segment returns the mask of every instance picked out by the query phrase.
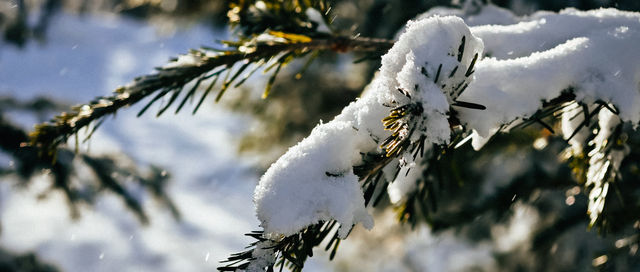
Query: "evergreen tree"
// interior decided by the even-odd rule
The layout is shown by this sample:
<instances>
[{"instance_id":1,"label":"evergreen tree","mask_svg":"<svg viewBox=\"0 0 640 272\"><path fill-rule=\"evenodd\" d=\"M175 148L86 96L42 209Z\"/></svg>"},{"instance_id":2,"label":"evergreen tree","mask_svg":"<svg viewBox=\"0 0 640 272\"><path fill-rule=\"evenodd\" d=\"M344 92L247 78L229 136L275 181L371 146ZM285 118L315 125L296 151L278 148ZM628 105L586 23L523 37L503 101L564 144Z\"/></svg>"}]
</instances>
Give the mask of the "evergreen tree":
<instances>
[{"instance_id":1,"label":"evergreen tree","mask_svg":"<svg viewBox=\"0 0 640 272\"><path fill-rule=\"evenodd\" d=\"M71 204L91 200L95 192L74 188L68 177L74 172L70 160L77 156L94 171L101 188L116 192L144 224L146 216L142 207L110 173L115 171L137 176L136 180L155 194L178 217L177 209L163 190L166 175L155 169L147 176L135 169L120 167L114 158L97 158L67 149L68 140L80 141L78 132L85 129L96 130L107 117L132 104L146 103L138 115L144 114L158 104L157 117L169 110L177 114L188 107L194 115L208 98L217 102L229 95L227 106L240 111L251 111L264 121L265 131L258 135L248 135L242 147L255 152L257 139L274 139L277 146L297 144L270 166L257 187L255 199L261 229L246 235L256 239L245 251L231 255L218 270L269 270L286 267L298 272L319 245L329 252L330 260L337 256L340 241L350 236L357 222L370 229L391 208L400 223L413 229L427 224L435 234L455 229L457 235L478 244L502 239L491 231L497 226L514 224L524 207L534 210L526 245L493 249L498 261L492 268L508 270L583 270L591 268L622 271L638 269L638 161L640 138L636 128L640 118L639 62L634 49L640 40L639 13L608 10L581 12L574 10L521 16L486 2L334 1L230 1L226 14L236 40L222 42L225 48L198 48L116 90L111 96L99 97L36 127L29 136L2 118L3 147L19 161L18 173L28 181L33 172L46 167L56 176L55 188L63 191ZM501 1L496 4L526 12L540 8L561 9L556 1ZM258 69L268 74L260 101L245 87ZM340 71L345 52L351 62L365 62L357 71ZM60 106L44 101L34 101L29 107L56 111ZM638 9L634 1L604 4L624 9ZM579 8L602 6L598 1L581 1ZM339 113L333 121L316 125L319 118L330 120ZM450 7L428 10L435 4ZM405 26L408 19L423 17ZM276 112L269 105L286 108ZM433 15L457 15L463 19ZM24 38L11 38L23 44Z\"/></svg>"}]
</instances>

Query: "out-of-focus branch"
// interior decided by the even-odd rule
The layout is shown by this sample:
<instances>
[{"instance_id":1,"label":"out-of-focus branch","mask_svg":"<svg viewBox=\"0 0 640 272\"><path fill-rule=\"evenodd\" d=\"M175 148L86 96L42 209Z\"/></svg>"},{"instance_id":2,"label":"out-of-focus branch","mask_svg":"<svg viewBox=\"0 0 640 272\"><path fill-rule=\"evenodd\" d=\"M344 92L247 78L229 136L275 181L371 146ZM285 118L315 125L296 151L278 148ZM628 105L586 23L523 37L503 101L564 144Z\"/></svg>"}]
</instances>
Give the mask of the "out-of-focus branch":
<instances>
[{"instance_id":1,"label":"out-of-focus branch","mask_svg":"<svg viewBox=\"0 0 640 272\"><path fill-rule=\"evenodd\" d=\"M158 115L162 114L170 105L177 101L178 96L189 82L196 81L195 85L185 96L176 111L177 113L189 98L193 97L196 90L203 81L213 78L210 84L194 110L194 113L215 84L220 74L226 71L227 75L221 85L221 90L216 99L217 101L225 90L243 73L247 77L253 73L252 69L245 70L251 63L257 69L271 62L275 65L282 66L294 58L301 57L313 51L358 52L383 54L392 46L393 42L388 40L365 38L352 38L340 36L323 39L313 39L300 35L279 33L278 41L257 42L253 40L241 43L227 43L235 49L223 51L216 51L212 49L193 50L188 54L163 67L158 68L156 73L137 78L128 85L118 88L112 96L99 97L86 104L73 107L72 111L63 113L55 117L52 121L38 125L30 135L32 145L41 148L45 157L54 156L56 150L59 145L67 142L68 138L95 122L94 130L99 126L105 116L113 114L123 107L131 106L152 95L157 94L140 113L141 114L153 103L165 96L170 96L168 102L163 106ZM241 62L241 67L230 76L233 66ZM237 85L243 83L245 79L241 79ZM279 69L276 69L273 78ZM265 71L271 68L267 67Z\"/></svg>"}]
</instances>

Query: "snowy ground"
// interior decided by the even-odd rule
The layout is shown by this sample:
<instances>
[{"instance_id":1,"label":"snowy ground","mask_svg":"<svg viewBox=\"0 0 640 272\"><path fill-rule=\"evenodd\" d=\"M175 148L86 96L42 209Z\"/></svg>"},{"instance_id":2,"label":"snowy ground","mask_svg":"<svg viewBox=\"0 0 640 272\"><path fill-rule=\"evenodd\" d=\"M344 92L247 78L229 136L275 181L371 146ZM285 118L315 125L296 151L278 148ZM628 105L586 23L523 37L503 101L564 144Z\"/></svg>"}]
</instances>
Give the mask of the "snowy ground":
<instances>
[{"instance_id":1,"label":"snowy ground","mask_svg":"<svg viewBox=\"0 0 640 272\"><path fill-rule=\"evenodd\" d=\"M47 181L42 177L26 190L12 189L12 182L0 182L0 221L2 225L1 246L19 252L34 251L43 259L58 266L64 271L211 271L229 254L240 250L251 241L242 235L258 227L253 211L252 194L258 175L247 160L237 158L234 141L245 129L250 120L246 117L231 114L216 106L204 107L194 118L187 110L178 115L167 114L157 119L151 114L135 118L139 106L126 109L103 125L90 143L91 154L124 152L143 167L152 164L163 167L172 174L172 182L168 191L182 213L184 221L176 222L169 213L149 200L145 206L151 218L151 225L143 228L117 198L107 195L99 199L94 209L83 209L81 220L72 223L63 195L53 195L39 202L35 196L46 189ZM168 36L158 35L157 29L141 22L120 18L58 14L51 23L46 44L31 42L23 50L0 42L0 96L11 95L23 100L43 94L71 104L86 102L97 96L109 94L111 90L167 62L170 57L202 45L210 45L223 34L201 26L195 26ZM30 128L38 119L23 114L13 114L14 121Z\"/></svg>"}]
</instances>

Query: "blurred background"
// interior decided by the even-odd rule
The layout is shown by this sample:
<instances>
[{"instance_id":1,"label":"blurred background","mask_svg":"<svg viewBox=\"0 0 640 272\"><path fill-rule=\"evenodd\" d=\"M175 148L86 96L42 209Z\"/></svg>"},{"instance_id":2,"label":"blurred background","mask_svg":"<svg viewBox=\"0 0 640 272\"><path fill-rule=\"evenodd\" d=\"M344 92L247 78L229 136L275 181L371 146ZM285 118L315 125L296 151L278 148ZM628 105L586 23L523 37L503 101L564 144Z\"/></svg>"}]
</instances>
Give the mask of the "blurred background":
<instances>
[{"instance_id":1,"label":"blurred background","mask_svg":"<svg viewBox=\"0 0 640 272\"><path fill-rule=\"evenodd\" d=\"M258 228L252 201L253 190L262 172L289 147L305 137L320 120L328 121L363 91L379 65L377 60L354 63L358 56L323 52L299 78L295 76L305 63L294 63L281 72L268 99L260 99L267 78L254 76L250 83L227 92L218 104L210 97L195 117L186 112L154 118L153 113L135 117L142 105L123 110L114 118L107 119L88 142L77 141L78 153L72 148L61 150L55 166L39 160L36 151L20 147L34 126L73 106L105 94L194 47L217 45L218 40L234 39L226 23L229 1L201 0L0 0L0 197L0 271L213 271L230 253L239 251L252 240L242 235ZM310 271L538 271L584 271L589 270L634 271L640 269L636 244L625 239L636 233L637 225L603 237L587 230L586 195L573 179L572 168L557 159L567 143L535 126L507 136L499 136L479 153L466 146L442 164L437 202L439 208L430 224L408 220L398 224L397 213L385 199L375 212L376 228L370 232L357 228L341 246L335 260L328 262L328 254L320 249L304 269ZM392 39L405 22L436 6L460 8L465 1L332 0L333 26L343 34ZM587 9L606 7L639 11L640 1L574 0L507 0L490 2L523 17L538 10L558 10L568 7ZM478 10L482 8L486 1L475 1Z\"/></svg>"}]
</instances>

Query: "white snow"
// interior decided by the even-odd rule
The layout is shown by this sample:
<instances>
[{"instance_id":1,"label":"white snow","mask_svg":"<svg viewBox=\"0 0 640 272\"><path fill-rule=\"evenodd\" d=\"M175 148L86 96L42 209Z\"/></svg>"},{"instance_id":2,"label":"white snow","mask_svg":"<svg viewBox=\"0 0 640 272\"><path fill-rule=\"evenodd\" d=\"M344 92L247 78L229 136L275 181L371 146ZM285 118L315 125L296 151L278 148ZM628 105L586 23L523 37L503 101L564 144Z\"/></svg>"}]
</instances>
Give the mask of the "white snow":
<instances>
[{"instance_id":1,"label":"white snow","mask_svg":"<svg viewBox=\"0 0 640 272\"><path fill-rule=\"evenodd\" d=\"M264 271L264 268L274 264L276 256L275 255L275 249L276 243L272 241L267 239L267 240L257 242L254 249L252 253L253 260L249 264L246 271L253 272Z\"/></svg>"},{"instance_id":2,"label":"white snow","mask_svg":"<svg viewBox=\"0 0 640 272\"><path fill-rule=\"evenodd\" d=\"M382 152L378 146L379 142L391 134L381 126L381 119L388 115L391 108L411 103L418 103L423 109L417 120L411 119L401 121L416 127L415 134L401 136L410 139L416 139L421 135L426 136L426 146L436 143L445 143L449 141L450 132L447 116L449 105L459 95L453 91L455 85L465 81L465 73L475 54L482 51L482 42L471 34L468 27L458 17L435 17L409 23L406 31L383 58L380 74L372 83L364 96L347 107L331 122L318 125L308 137L292 148L272 165L261 179L255 193L256 210L266 234L290 235L314 223L334 219L341 224L340 234L343 238L355 223L362 223L367 228L373 227L373 220L364 207L364 199L357 177L353 172L353 166L362 163L361 153ZM464 36L464 56L457 53ZM402 95L399 88L404 90L409 96ZM438 69L442 70L437 80Z\"/></svg>"},{"instance_id":3,"label":"white snow","mask_svg":"<svg viewBox=\"0 0 640 272\"><path fill-rule=\"evenodd\" d=\"M391 203L395 204L399 204L405 199L409 192L413 192L417 186L417 181L421 179L424 172L422 168L426 166L421 157L414 162L406 166L400 168L399 174L396 178L392 183L388 185L387 190L388 196Z\"/></svg>"},{"instance_id":4,"label":"white snow","mask_svg":"<svg viewBox=\"0 0 640 272\"><path fill-rule=\"evenodd\" d=\"M167 64L163 66L164 69L168 69L181 67L190 66L195 66L201 63L202 59L201 57L193 55L194 54L182 54L184 55L179 55L176 60Z\"/></svg>"},{"instance_id":5,"label":"white snow","mask_svg":"<svg viewBox=\"0 0 640 272\"><path fill-rule=\"evenodd\" d=\"M312 131L312 135L293 147L284 155L265 173L256 189L255 196L259 217L266 232L287 235L293 234L305 227L321 220L326 221L335 219L342 224L341 236L346 236L353 224L363 222L367 228L372 228L373 221L364 208L364 199L358 182L358 178L353 172L352 167L359 159L358 150L364 150L363 147L370 146L372 141L362 143L357 140L357 132L349 122L334 121L317 127Z\"/></svg>"},{"instance_id":6,"label":"white snow","mask_svg":"<svg viewBox=\"0 0 640 272\"><path fill-rule=\"evenodd\" d=\"M268 237L280 237L293 234L320 221L335 220L340 223L340 236L344 238L355 224L361 223L367 228L373 228L373 220L364 206L364 197L352 168L362 163L361 153L384 153L379 144L392 134L380 124L393 108L411 104L421 108L421 112L397 121L416 130L400 131L399 138L412 141L426 136L426 146L449 143L451 131L448 122L450 105L458 99L487 106L485 111L457 108L459 120L473 131L473 146L479 148L502 127L531 115L542 106L542 101L552 99L571 86L578 100L588 104L600 99L620 109L620 121L638 124L640 120L640 55L636 52L640 41L640 14L607 9L589 11L565 10L559 13L539 12L527 17L518 18L490 5L474 15L466 16L469 27L458 17L431 17L409 22L393 48L382 59L382 67L364 95L344 109L334 120L317 126L308 137L293 147L267 170L253 193L257 216ZM248 200L226 194L243 190L243 186L232 186L221 191L210 180L247 178L242 162L228 160L232 151L217 139L232 136L216 129L215 123L234 133L242 129L222 122L227 116L203 118L201 113L198 119L166 116L158 120L119 117L120 125L107 124L95 137L105 139L97 150L130 150L135 160L170 165L179 161L175 169L168 169L181 180L169 192L187 207L184 224L162 219L146 230L137 230L131 218L123 218L117 201L109 198L99 201L97 211L82 219L82 229L55 215L64 210L61 197L54 195L48 200L59 205L40 210L33 196L39 190L31 188L25 193L15 193L6 185L0 186L3 232L0 238L5 247L15 250L35 250L48 261L55 261L68 271L110 271L122 266L134 272L137 268L169 271L202 269L195 260L220 259L245 243L234 239L216 244L228 236L239 237L250 229L246 210L230 207ZM63 31L82 24L62 16L59 24L52 24L51 45L63 46L47 51L32 51L24 56L11 51L3 51L0 68L0 87L24 98L43 91L42 82L59 82L46 87L74 101L85 102L144 72L139 70L151 65L136 65L130 48L135 41L115 30L91 44L78 44L83 31ZM96 62L81 62L82 66L60 66L54 56L63 55L76 62L96 53L92 50L112 40L129 41L105 53L110 64L93 71L100 76L73 86L70 79L81 78ZM421 161L411 162L403 152L402 169L413 168L408 176L398 179L388 189L393 202L399 202L412 188L411 179L420 172ZM153 60L170 55L165 48L145 49L156 39L147 30L134 34L143 45L135 51ZM618 119L605 109L598 116L601 129L594 141L596 149L603 147ZM625 151L611 153L608 161L595 154L591 157L595 166L588 174L590 180L597 180L605 163L619 163ZM577 108L566 108L563 117L563 134L570 135L582 119ZM262 258L256 265L272 262L272 251L257 250L253 256ZM182 57L174 65L192 65L196 59ZM466 73L476 54L478 58L472 76ZM103 87L100 91L77 93L64 90L95 90L96 85ZM571 141L576 146L586 138L579 134ZM464 36L465 42L460 60L458 50ZM457 90L463 83L469 85L461 95ZM152 219L164 214L152 209ZM55 76L38 72L56 70ZM101 229L88 232L92 225ZM82 247L77 246L77 238L82 240ZM198 43L180 41L189 46ZM241 219L233 219L239 212Z\"/></svg>"},{"instance_id":7,"label":"white snow","mask_svg":"<svg viewBox=\"0 0 640 272\"><path fill-rule=\"evenodd\" d=\"M434 8L417 18L423 18L435 15L455 15L463 17L474 35L482 39L485 46L484 53L487 57L477 63L476 78L459 100L481 104L488 107L485 111L461 109L461 120L473 131L473 147L480 149L503 125L507 125L519 118L526 118L542 106L542 100L548 100L558 96L560 92L570 87L574 88L578 100L588 104L600 99L621 108L621 119L637 124L640 119L640 56L635 52L640 40L640 14L636 12L627 12L614 9L603 9L584 11L569 8L557 13L540 11L528 16L518 17L506 10L490 4L473 10ZM574 127L569 126L568 119L563 117L563 133L570 136ZM571 142L576 147L584 135L577 135ZM571 121L577 125L582 117L578 116ZM575 109L571 116L580 110Z\"/></svg>"},{"instance_id":8,"label":"white snow","mask_svg":"<svg viewBox=\"0 0 640 272\"><path fill-rule=\"evenodd\" d=\"M637 124L640 120L640 57L637 53L637 46L640 42L640 14L607 9L588 11L579 11L567 8L558 14L545 13L535 13L531 18L517 24L504 26L480 26L472 28L472 32L485 42L485 49L492 57L484 59L477 64L476 79L462 96L461 100L485 105L488 110L480 111L462 109L460 118L475 134L473 143L475 148L480 148L485 140L497 131L499 127L520 118L527 118L542 106L542 101L558 97L562 91L572 87L578 100L588 104L599 100L610 102L619 108L622 120Z\"/></svg>"},{"instance_id":9,"label":"white snow","mask_svg":"<svg viewBox=\"0 0 640 272\"><path fill-rule=\"evenodd\" d=\"M333 218L343 225L342 235L354 224L360 222L371 228L371 218L367 215L352 167L361 163L359 153L382 152L374 142L380 142L390 135L379 122L389 113L390 108L418 102L422 107L419 117L402 119L400 123L416 129L398 131L399 138L414 141L425 135L427 145L448 143L451 133L448 122L450 105L458 99L486 106L486 111L458 107L460 121L473 131L473 147L479 149L494 134L515 121L528 118L542 107L543 102L558 97L562 91L573 90L577 101L591 104L599 100L615 105L620 111L620 119L637 124L640 120L640 55L636 53L640 38L640 14L609 9L586 11L567 9L559 13L539 12L528 17L518 18L499 8L488 6L466 19L475 23L494 23L506 25L482 25L469 28L460 18L436 16L409 22L392 49L382 57L382 68L362 98L350 105L330 123L318 125L307 139L293 147L272 166L262 178L255 194L257 215L267 233L290 235L309 225ZM399 202L412 187L408 176L395 181L388 189L393 202ZM571 131L579 122L579 118L565 121L563 132ZM456 59L463 35L466 40L463 59ZM473 76L469 68L476 52L479 56ZM463 83L470 85L461 95L455 87ZM402 168L415 167L416 162L403 161ZM567 108L567 114L575 115L576 109ZM431 13L447 13L442 9ZM494 21L490 20L491 14L497 15ZM489 56L482 59L483 52ZM457 67L457 71L448 76Z\"/></svg>"}]
</instances>

